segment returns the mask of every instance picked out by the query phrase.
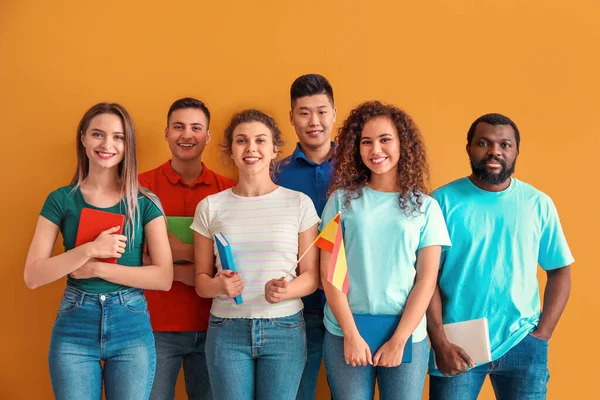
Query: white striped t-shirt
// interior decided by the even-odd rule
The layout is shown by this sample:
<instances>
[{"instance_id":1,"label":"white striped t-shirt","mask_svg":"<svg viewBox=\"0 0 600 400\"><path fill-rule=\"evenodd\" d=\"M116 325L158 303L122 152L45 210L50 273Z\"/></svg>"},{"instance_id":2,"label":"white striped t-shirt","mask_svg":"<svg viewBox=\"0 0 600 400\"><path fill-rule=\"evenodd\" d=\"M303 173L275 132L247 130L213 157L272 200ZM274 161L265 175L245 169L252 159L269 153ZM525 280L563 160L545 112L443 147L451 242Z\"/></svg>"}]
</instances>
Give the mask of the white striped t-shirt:
<instances>
[{"instance_id":1,"label":"white striped t-shirt","mask_svg":"<svg viewBox=\"0 0 600 400\"><path fill-rule=\"evenodd\" d=\"M265 298L264 287L269 280L281 278L294 266L298 258L298 241L299 233L305 231L320 221L311 199L305 194L282 187L278 188L265 195L253 197L245 197L234 194L232 188L207 197L198 204L191 228L200 234L214 240L213 234L223 233L230 244L236 269L241 275L244 282L244 289L242 295L243 303L238 305L231 299L224 295L214 298L211 313L220 318L277 318L292 315L300 311L303 307L301 299L294 299L275 304L268 303ZM221 262L215 243L214 248L217 271L221 271Z\"/></svg>"}]
</instances>

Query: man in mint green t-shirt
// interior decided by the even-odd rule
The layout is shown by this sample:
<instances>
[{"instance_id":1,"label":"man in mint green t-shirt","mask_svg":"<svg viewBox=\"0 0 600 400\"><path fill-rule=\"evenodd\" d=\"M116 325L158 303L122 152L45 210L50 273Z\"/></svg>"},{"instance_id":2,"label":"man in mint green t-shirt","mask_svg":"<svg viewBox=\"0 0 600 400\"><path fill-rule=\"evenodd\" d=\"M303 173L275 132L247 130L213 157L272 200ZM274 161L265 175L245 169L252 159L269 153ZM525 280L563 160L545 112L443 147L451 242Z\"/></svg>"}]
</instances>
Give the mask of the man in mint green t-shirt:
<instances>
[{"instance_id":1,"label":"man in mint green t-shirt","mask_svg":"<svg viewBox=\"0 0 600 400\"><path fill-rule=\"evenodd\" d=\"M574 261L563 233L555 206L548 196L531 186L512 177L519 152L520 134L514 122L501 114L485 114L472 124L467 136L467 152L471 162L472 174L437 189L432 196L440 203L453 246L444 254L437 288L427 313L428 329L434 353L430 361L430 399L475 400L488 374L498 399L545 399L548 379L548 342L566 305L570 290L570 264ZM487 318L492 362L475 364L463 349L448 342L441 324ZM545 270L548 278L544 295L544 308L542 313L536 272L538 264Z\"/></svg>"}]
</instances>

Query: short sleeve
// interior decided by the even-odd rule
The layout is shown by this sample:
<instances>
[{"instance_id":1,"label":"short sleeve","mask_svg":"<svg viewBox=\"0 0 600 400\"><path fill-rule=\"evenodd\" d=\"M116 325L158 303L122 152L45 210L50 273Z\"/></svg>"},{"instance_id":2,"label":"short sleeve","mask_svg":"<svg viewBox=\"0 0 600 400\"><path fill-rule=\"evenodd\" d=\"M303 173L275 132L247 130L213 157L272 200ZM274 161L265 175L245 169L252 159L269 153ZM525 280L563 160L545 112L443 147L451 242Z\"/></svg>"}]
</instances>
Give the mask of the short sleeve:
<instances>
[{"instance_id":1,"label":"short sleeve","mask_svg":"<svg viewBox=\"0 0 600 400\"><path fill-rule=\"evenodd\" d=\"M320 220L316 212L316 210L312 201L308 196L303 193L298 192L300 201L300 211L299 232L303 232L307 230L316 224L320 222Z\"/></svg>"},{"instance_id":2,"label":"short sleeve","mask_svg":"<svg viewBox=\"0 0 600 400\"><path fill-rule=\"evenodd\" d=\"M163 217L164 215L161 204L157 196L151 192L148 191L146 195L142 195L140 198L141 214L142 226L146 226L150 222L155 219L159 217Z\"/></svg>"},{"instance_id":3,"label":"short sleeve","mask_svg":"<svg viewBox=\"0 0 600 400\"><path fill-rule=\"evenodd\" d=\"M321 218L321 223L319 227L319 231L322 231L327 224L332 220L341 209L341 200L342 192L338 190L331 195L328 200L323 210Z\"/></svg>"},{"instance_id":4,"label":"short sleeve","mask_svg":"<svg viewBox=\"0 0 600 400\"><path fill-rule=\"evenodd\" d=\"M554 204L550 198L546 197L545 206L540 208L542 223L542 231L540 239L540 244L538 258L538 262L544 270L550 270L560 268L572 264L574 259L568 246L559 218L558 213Z\"/></svg>"},{"instance_id":5,"label":"short sleeve","mask_svg":"<svg viewBox=\"0 0 600 400\"><path fill-rule=\"evenodd\" d=\"M196 232L208 238L212 238L209 219L210 218L209 207L209 198L207 197L200 202L196 208L192 224L191 224L190 228Z\"/></svg>"},{"instance_id":6,"label":"short sleeve","mask_svg":"<svg viewBox=\"0 0 600 400\"><path fill-rule=\"evenodd\" d=\"M139 185L149 190L153 190L152 179L151 180L152 175L152 171L149 171L138 175L138 181Z\"/></svg>"},{"instance_id":7,"label":"short sleeve","mask_svg":"<svg viewBox=\"0 0 600 400\"><path fill-rule=\"evenodd\" d=\"M49 194L47 197L40 213L40 215L47 219L59 227L61 224L63 212L65 194L64 190L58 189Z\"/></svg>"},{"instance_id":8,"label":"short sleeve","mask_svg":"<svg viewBox=\"0 0 600 400\"><path fill-rule=\"evenodd\" d=\"M424 223L420 232L420 239L418 249L430 246L442 246L444 251L451 246L448 230L440 207L437 201L430 197L423 197L428 204L424 204Z\"/></svg>"}]
</instances>

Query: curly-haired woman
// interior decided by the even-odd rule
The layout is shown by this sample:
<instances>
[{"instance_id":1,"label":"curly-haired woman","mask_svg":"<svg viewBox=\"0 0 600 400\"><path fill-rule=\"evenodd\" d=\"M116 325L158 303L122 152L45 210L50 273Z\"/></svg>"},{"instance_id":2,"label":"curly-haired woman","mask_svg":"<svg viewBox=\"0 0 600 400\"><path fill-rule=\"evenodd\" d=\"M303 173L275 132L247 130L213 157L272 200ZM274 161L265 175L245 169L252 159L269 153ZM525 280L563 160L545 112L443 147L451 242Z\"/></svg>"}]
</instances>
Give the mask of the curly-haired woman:
<instances>
[{"instance_id":1,"label":"curly-haired woman","mask_svg":"<svg viewBox=\"0 0 600 400\"><path fill-rule=\"evenodd\" d=\"M352 111L340 129L337 138L335 170L330 189L331 194L322 216L322 228L340 211L347 259L350 288L347 296L325 281L331 254L321 251L322 278L327 300L324 321L327 331L324 342L324 354L328 377L334 398L350 400L373 398L376 379L383 399L420 399L426 371L429 350L427 341L425 313L434 291L442 248L451 245L439 205L427 193L429 171L425 149L420 131L409 115L395 106L373 101L361 104ZM373 353L359 332L352 314L360 314L402 316L392 337ZM412 334L412 363L402 363L404 348Z\"/></svg>"}]
</instances>

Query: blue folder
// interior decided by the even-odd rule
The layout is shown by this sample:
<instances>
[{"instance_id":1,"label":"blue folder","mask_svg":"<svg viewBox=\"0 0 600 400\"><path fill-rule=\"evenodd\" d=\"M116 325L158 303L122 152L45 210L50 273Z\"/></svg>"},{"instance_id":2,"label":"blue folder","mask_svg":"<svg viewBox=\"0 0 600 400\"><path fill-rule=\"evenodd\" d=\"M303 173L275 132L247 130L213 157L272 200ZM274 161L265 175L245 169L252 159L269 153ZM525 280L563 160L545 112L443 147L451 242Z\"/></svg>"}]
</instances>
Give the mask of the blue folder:
<instances>
[{"instance_id":1,"label":"blue folder","mask_svg":"<svg viewBox=\"0 0 600 400\"><path fill-rule=\"evenodd\" d=\"M361 337L366 341L370 349L373 356L381 346L391 339L400 321L400 316L377 315L365 314L353 314L354 320ZM412 360L412 334L408 339L405 346L402 361L402 363L410 363Z\"/></svg>"},{"instance_id":2,"label":"blue folder","mask_svg":"<svg viewBox=\"0 0 600 400\"><path fill-rule=\"evenodd\" d=\"M222 233L216 233L214 236L215 243L217 244L217 248L219 256L221 263L222 269L231 271L236 273L236 270L230 244ZM243 296L239 295L234 298L236 304L242 304L243 302L242 297Z\"/></svg>"}]
</instances>

